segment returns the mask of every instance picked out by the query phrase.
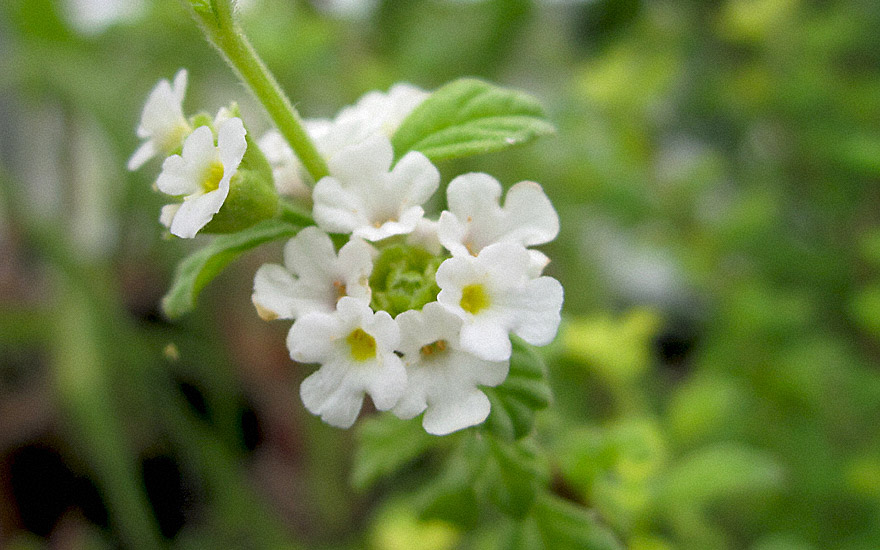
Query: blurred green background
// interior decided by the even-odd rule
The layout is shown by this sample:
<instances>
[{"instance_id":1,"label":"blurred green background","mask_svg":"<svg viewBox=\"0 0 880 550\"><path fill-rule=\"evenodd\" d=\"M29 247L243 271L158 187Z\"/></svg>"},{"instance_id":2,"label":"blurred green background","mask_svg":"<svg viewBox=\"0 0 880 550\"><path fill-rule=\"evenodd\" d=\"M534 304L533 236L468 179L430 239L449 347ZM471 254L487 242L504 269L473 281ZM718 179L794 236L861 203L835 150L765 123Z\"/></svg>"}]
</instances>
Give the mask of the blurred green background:
<instances>
[{"instance_id":1,"label":"blurred green background","mask_svg":"<svg viewBox=\"0 0 880 550\"><path fill-rule=\"evenodd\" d=\"M874 0L640 0L546 1L515 0L248 0L240 5L242 26L305 117L329 116L367 91L406 81L430 90L458 76L476 76L535 94L545 105L558 133L518 149L440 165L445 181L464 171L489 171L507 186L527 178L541 183L559 210L563 232L547 250L553 261L547 270L566 287L565 321L547 356L555 404L538 416L534 440L546 450L556 495L592 509L626 549L880 549L880 56L880 5ZM252 132L268 129L268 120L176 2L145 0L4 0L0 5L0 548L366 548L376 550L512 547L518 527L482 511L460 522L420 514L416 495L439 471L432 453L405 462L401 474L352 487L355 452L374 418L347 432L328 427L303 410L297 384L311 371L292 364L283 343L287 325L260 321L249 300L255 268L281 256L278 242L246 256L205 289L196 312L178 323L164 320L159 305L178 260L201 243L164 239L157 220L162 197L150 189L159 163L126 173L143 102L156 81L188 68L187 112L211 111L236 99Z\"/></svg>"}]
</instances>

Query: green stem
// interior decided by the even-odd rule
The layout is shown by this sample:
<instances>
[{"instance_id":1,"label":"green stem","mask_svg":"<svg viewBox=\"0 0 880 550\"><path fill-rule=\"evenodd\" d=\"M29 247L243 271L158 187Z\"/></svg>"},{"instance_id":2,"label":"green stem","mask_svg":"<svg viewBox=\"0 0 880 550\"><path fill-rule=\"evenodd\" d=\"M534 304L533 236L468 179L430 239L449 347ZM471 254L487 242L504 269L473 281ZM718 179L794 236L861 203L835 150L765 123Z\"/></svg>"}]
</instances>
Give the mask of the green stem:
<instances>
[{"instance_id":1,"label":"green stem","mask_svg":"<svg viewBox=\"0 0 880 550\"><path fill-rule=\"evenodd\" d=\"M191 9L208 40L218 49L229 64L265 108L273 122L297 155L315 182L328 174L328 169L325 161L306 132L301 119L294 107L234 20L230 0L211 0L212 13Z\"/></svg>"}]
</instances>

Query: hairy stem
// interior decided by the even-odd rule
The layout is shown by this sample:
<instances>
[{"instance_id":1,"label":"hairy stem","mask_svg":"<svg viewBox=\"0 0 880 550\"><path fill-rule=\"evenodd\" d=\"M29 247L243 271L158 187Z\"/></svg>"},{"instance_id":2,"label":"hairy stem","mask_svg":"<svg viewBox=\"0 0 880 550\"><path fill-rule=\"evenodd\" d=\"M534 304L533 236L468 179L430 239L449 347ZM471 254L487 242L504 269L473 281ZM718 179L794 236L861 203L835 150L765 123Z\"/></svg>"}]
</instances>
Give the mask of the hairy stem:
<instances>
[{"instance_id":1,"label":"hairy stem","mask_svg":"<svg viewBox=\"0 0 880 550\"><path fill-rule=\"evenodd\" d=\"M187 4L208 40L218 49L229 64L265 108L273 122L301 161L315 182L328 174L327 165L306 132L301 119L294 107L234 20L232 5L230 0L210 0L210 10L194 8L192 4Z\"/></svg>"}]
</instances>

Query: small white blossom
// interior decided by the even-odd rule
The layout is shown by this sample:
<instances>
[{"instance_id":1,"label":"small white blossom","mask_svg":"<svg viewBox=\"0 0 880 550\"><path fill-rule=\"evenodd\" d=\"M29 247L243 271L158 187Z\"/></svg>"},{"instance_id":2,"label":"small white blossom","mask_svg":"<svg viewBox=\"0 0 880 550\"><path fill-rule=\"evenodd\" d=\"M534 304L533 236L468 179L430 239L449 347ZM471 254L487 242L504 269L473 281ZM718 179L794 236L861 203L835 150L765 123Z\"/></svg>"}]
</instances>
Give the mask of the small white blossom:
<instances>
[{"instance_id":1,"label":"small white blossom","mask_svg":"<svg viewBox=\"0 0 880 550\"><path fill-rule=\"evenodd\" d=\"M260 138L258 145L272 168L274 184L279 195L292 197L302 201L310 201L311 190L305 182L303 172L304 168L278 130L270 130Z\"/></svg>"},{"instance_id":2,"label":"small white blossom","mask_svg":"<svg viewBox=\"0 0 880 550\"><path fill-rule=\"evenodd\" d=\"M185 140L181 154L166 158L156 184L159 190L172 196L186 196L175 212L174 206L164 208L160 221L169 223L171 233L183 238L191 238L212 219L220 209L229 192L231 178L235 174L246 150L245 130L240 118L231 118L224 121L218 129L217 146L214 145L214 137L210 127L200 126Z\"/></svg>"},{"instance_id":3,"label":"small white blossom","mask_svg":"<svg viewBox=\"0 0 880 550\"><path fill-rule=\"evenodd\" d=\"M329 236L316 227L306 227L286 243L284 251L284 265L268 264L261 266L256 273L252 300L260 316L267 320L277 319L293 319L312 312L333 312L340 297L349 296L366 304L370 303L371 291L368 279L372 269L373 248L361 239L353 238L341 248L337 255Z\"/></svg>"},{"instance_id":4,"label":"small white blossom","mask_svg":"<svg viewBox=\"0 0 880 550\"><path fill-rule=\"evenodd\" d=\"M469 254L454 256L441 264L436 273L436 280L440 290L437 300L463 320L460 347L488 361L501 361L509 359L511 352L509 333L513 333L532 345L546 345L554 338L560 321L560 312L563 300L563 289L558 281L546 276L532 278L530 272L530 259L528 251L520 245L506 242L487 245L476 257Z\"/></svg>"},{"instance_id":5,"label":"small white blossom","mask_svg":"<svg viewBox=\"0 0 880 550\"><path fill-rule=\"evenodd\" d=\"M408 115L430 94L410 84L401 83L393 86L386 92L372 91L361 97L356 104L343 108L335 119L306 119L303 125L322 157L328 159L345 148L359 143L374 135L383 135L390 138ZM303 199L309 194L305 169L288 144L277 130L269 130L258 142L271 165L279 193Z\"/></svg>"},{"instance_id":6,"label":"small white blossom","mask_svg":"<svg viewBox=\"0 0 880 550\"><path fill-rule=\"evenodd\" d=\"M168 154L177 149L192 130L190 125L183 115L182 106L187 83L187 71L182 69L175 75L173 85L163 78L152 90L144 107L137 131L138 138L147 139L135 152L130 159L127 166L129 170L135 170L157 154Z\"/></svg>"},{"instance_id":7,"label":"small white blossom","mask_svg":"<svg viewBox=\"0 0 880 550\"><path fill-rule=\"evenodd\" d=\"M514 185L507 192L504 207L500 206L501 184L489 175L481 173L468 173L451 180L447 190L448 211L441 213L438 226L438 235L441 242L453 255L471 254L476 255L485 247L493 243L504 242L516 243L526 247L543 244L552 241L559 233L559 220L556 212L540 185L533 182L521 182ZM538 276L549 261L543 253L530 249L532 276Z\"/></svg>"},{"instance_id":8,"label":"small white blossom","mask_svg":"<svg viewBox=\"0 0 880 550\"><path fill-rule=\"evenodd\" d=\"M421 205L427 201L439 185L439 172L423 154L412 151L401 158L392 169L393 151L389 139L376 135L358 144L345 148L328 161L330 175L321 179L313 190L313 216L318 225L328 232L349 233L370 241L377 241L393 235L411 233L423 217L424 211Z\"/></svg>"},{"instance_id":9,"label":"small white blossom","mask_svg":"<svg viewBox=\"0 0 880 550\"><path fill-rule=\"evenodd\" d=\"M336 311L332 313L310 313L298 319L289 333L287 343L293 359L300 362L321 364L320 368L303 381L300 390L301 397L306 408L333 426L347 428L353 424L361 408L364 394L369 394L378 410L387 410L396 405L406 388L406 371L400 359L394 352L400 341L399 327L387 312L381 311L374 313L367 304L350 297L344 297L339 300Z\"/></svg>"},{"instance_id":10,"label":"small white blossom","mask_svg":"<svg viewBox=\"0 0 880 550\"><path fill-rule=\"evenodd\" d=\"M509 368L508 361L486 361L462 350L458 343L463 320L435 301L425 305L421 311L411 310L401 313L396 319L401 331L401 342L398 350L403 353L403 361L407 369L407 390L392 412L402 419L413 418L424 411L423 426L427 432L436 435L443 435L484 422L490 411L490 401L477 385L496 386L506 379Z\"/></svg>"}]
</instances>

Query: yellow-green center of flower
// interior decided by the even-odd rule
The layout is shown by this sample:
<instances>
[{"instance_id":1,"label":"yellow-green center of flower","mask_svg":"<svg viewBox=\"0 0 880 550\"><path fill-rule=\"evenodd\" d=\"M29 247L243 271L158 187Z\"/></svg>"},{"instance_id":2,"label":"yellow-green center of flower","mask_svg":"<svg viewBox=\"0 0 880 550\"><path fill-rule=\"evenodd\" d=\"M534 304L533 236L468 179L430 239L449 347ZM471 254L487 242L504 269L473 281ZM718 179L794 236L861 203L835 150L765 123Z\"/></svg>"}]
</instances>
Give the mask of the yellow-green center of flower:
<instances>
[{"instance_id":1,"label":"yellow-green center of flower","mask_svg":"<svg viewBox=\"0 0 880 550\"><path fill-rule=\"evenodd\" d=\"M169 155L180 147L185 138L192 133L192 128L185 122L181 122L161 136L156 136L162 139L156 143L158 148Z\"/></svg>"},{"instance_id":2,"label":"yellow-green center of flower","mask_svg":"<svg viewBox=\"0 0 880 550\"><path fill-rule=\"evenodd\" d=\"M446 349L448 345L446 341L441 339L429 344L425 345L420 348L420 353L424 359L435 357L443 353Z\"/></svg>"},{"instance_id":3,"label":"yellow-green center of flower","mask_svg":"<svg viewBox=\"0 0 880 550\"><path fill-rule=\"evenodd\" d=\"M490 303L489 295L482 284L472 284L465 286L462 290L462 297L460 303L461 308L470 314L476 314L489 307Z\"/></svg>"},{"instance_id":4,"label":"yellow-green center of flower","mask_svg":"<svg viewBox=\"0 0 880 550\"><path fill-rule=\"evenodd\" d=\"M222 163L218 160L214 160L205 171L201 183L202 190L206 193L217 190L220 182L224 174L224 168Z\"/></svg>"},{"instance_id":5,"label":"yellow-green center of flower","mask_svg":"<svg viewBox=\"0 0 880 550\"><path fill-rule=\"evenodd\" d=\"M376 354L376 343L374 337L364 331L360 327L351 332L346 338L346 343L349 345L352 358L357 361L362 362L375 358Z\"/></svg>"}]
</instances>

